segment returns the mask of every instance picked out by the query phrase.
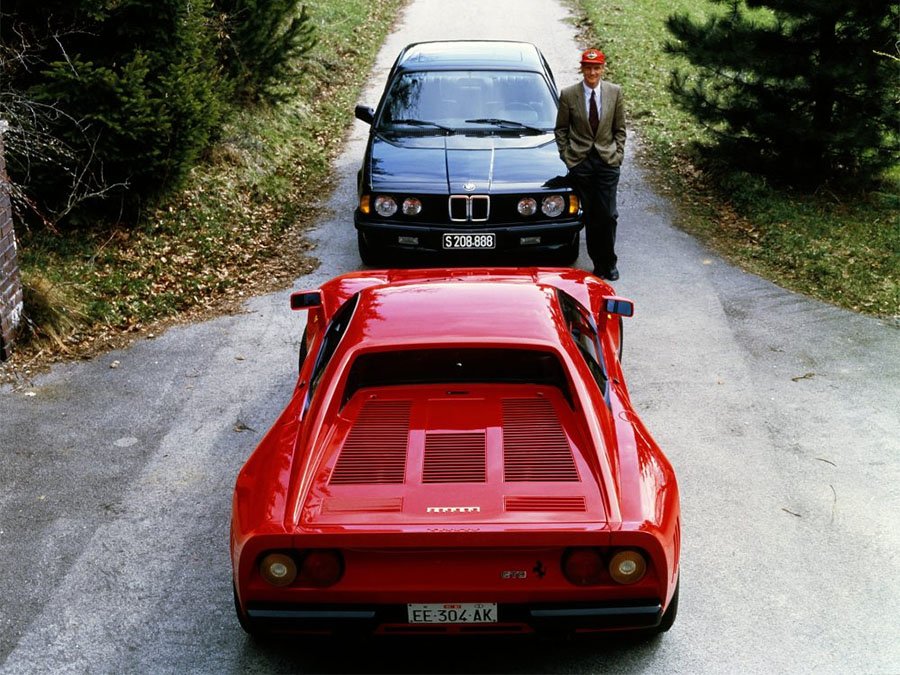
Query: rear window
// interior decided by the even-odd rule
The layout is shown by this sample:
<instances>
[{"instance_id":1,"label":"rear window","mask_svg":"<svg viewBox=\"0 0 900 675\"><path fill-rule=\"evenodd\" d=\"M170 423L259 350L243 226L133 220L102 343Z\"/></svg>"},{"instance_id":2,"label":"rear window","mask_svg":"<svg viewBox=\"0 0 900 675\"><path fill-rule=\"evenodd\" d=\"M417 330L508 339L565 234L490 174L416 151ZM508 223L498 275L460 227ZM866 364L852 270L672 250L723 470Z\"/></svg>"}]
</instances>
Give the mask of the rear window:
<instances>
[{"instance_id":1,"label":"rear window","mask_svg":"<svg viewBox=\"0 0 900 675\"><path fill-rule=\"evenodd\" d=\"M521 349L448 348L409 350L369 353L358 356L350 370L343 402L348 401L356 391L365 388L401 385L475 383L505 383L547 385L559 388L567 400L571 401L567 380L558 358L551 352Z\"/></svg>"}]
</instances>

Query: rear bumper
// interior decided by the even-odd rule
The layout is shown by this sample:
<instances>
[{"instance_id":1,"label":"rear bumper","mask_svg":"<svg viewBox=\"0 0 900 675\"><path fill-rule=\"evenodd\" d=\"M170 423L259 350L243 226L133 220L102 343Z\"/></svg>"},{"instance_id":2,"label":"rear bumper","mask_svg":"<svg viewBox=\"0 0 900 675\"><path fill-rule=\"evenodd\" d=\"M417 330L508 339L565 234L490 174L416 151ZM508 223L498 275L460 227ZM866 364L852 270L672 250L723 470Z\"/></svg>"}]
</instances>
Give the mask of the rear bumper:
<instances>
[{"instance_id":1,"label":"rear bumper","mask_svg":"<svg viewBox=\"0 0 900 675\"><path fill-rule=\"evenodd\" d=\"M406 605L251 605L247 610L247 616L254 629L263 632L331 635L416 634L430 635L441 634L565 634L619 630L652 628L658 626L662 617L661 602L654 600L609 603L535 604L499 604L497 622L476 624L432 624L408 623Z\"/></svg>"}]
</instances>

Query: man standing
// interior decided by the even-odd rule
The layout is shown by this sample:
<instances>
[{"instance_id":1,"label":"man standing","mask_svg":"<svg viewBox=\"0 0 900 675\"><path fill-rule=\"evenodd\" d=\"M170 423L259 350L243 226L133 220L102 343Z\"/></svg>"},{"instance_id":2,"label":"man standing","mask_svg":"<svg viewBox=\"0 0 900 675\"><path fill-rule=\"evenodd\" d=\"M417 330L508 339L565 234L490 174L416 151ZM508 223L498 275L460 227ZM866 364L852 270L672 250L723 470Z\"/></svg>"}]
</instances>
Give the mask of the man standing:
<instances>
[{"instance_id":1,"label":"man standing","mask_svg":"<svg viewBox=\"0 0 900 675\"><path fill-rule=\"evenodd\" d=\"M593 273L613 282L619 278L615 245L618 212L616 201L617 189L626 138L624 105L621 87L602 80L605 67L605 55L597 49L589 49L582 54L580 70L584 80L562 90L555 128L555 136L560 155L569 170L569 176L581 199L584 212L587 249L593 263Z\"/></svg>"}]
</instances>

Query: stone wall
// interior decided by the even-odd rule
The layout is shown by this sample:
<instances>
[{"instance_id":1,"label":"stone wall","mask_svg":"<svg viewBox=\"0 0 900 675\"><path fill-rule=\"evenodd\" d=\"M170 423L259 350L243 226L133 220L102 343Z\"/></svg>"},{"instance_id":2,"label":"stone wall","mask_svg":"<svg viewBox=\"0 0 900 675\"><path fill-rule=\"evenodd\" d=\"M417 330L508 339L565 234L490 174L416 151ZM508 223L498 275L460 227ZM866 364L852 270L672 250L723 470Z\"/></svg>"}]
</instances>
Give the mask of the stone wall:
<instances>
[{"instance_id":1,"label":"stone wall","mask_svg":"<svg viewBox=\"0 0 900 675\"><path fill-rule=\"evenodd\" d=\"M21 279L18 266L17 249L13 223L8 180L5 167L3 137L8 124L0 119L0 360L7 360L12 352L15 332L21 317L23 302Z\"/></svg>"}]
</instances>

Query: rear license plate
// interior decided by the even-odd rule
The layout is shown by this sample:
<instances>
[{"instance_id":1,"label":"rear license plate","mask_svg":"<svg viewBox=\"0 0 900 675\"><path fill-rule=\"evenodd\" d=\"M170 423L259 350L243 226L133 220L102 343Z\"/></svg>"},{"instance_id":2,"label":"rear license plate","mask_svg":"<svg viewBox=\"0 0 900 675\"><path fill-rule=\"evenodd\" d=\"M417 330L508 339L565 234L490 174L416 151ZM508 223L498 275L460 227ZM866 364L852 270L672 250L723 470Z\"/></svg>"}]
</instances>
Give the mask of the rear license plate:
<instances>
[{"instance_id":1,"label":"rear license plate","mask_svg":"<svg viewBox=\"0 0 900 675\"><path fill-rule=\"evenodd\" d=\"M496 233L444 233L442 236L442 245L445 250L469 250L492 249L496 247Z\"/></svg>"},{"instance_id":2,"label":"rear license plate","mask_svg":"<svg viewBox=\"0 0 900 675\"><path fill-rule=\"evenodd\" d=\"M415 604L409 603L408 608L408 623L453 624L476 623L497 623L497 603L441 603Z\"/></svg>"}]
</instances>

